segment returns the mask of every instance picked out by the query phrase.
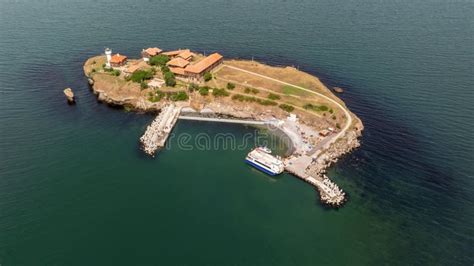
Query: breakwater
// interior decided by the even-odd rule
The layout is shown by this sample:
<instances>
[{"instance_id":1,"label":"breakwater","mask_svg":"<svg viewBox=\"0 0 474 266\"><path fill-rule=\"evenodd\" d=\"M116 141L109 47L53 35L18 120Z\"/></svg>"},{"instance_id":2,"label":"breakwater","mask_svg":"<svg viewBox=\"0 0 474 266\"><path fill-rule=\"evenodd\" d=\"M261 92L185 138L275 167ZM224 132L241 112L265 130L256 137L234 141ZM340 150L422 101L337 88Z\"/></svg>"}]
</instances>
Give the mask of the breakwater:
<instances>
[{"instance_id":1,"label":"breakwater","mask_svg":"<svg viewBox=\"0 0 474 266\"><path fill-rule=\"evenodd\" d=\"M173 103L168 105L164 106L159 114L147 128L144 134L140 139L141 144L143 149L146 153L150 155L154 155L157 149L164 146L166 141L176 122L180 112L180 108L175 106Z\"/></svg>"}]
</instances>

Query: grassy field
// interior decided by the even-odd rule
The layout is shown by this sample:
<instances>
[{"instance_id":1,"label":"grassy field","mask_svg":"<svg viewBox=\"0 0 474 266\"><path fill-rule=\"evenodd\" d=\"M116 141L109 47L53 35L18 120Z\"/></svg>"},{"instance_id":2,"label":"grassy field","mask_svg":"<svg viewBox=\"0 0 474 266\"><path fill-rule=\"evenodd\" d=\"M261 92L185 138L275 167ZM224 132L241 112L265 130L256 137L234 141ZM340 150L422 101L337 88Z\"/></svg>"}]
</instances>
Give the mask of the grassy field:
<instances>
[{"instance_id":1,"label":"grassy field","mask_svg":"<svg viewBox=\"0 0 474 266\"><path fill-rule=\"evenodd\" d=\"M282 88L283 95L284 94L288 95L305 96L309 96L310 93L301 90L301 89L291 86L287 85L283 85Z\"/></svg>"}]
</instances>

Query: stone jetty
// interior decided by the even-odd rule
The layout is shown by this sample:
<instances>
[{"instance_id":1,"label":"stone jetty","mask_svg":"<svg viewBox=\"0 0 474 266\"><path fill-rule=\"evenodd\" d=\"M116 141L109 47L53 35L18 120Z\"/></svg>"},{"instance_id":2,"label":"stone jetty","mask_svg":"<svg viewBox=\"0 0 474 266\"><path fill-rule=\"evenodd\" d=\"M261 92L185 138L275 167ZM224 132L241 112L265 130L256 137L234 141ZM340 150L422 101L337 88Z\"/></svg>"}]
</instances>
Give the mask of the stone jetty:
<instances>
[{"instance_id":1,"label":"stone jetty","mask_svg":"<svg viewBox=\"0 0 474 266\"><path fill-rule=\"evenodd\" d=\"M332 207L339 207L343 205L346 200L346 196L345 192L341 189L325 175L316 176L314 177L306 174L305 170L298 165L292 163L290 164L288 160L285 160L285 170L290 173L308 183L315 187L319 191L321 203Z\"/></svg>"},{"instance_id":2,"label":"stone jetty","mask_svg":"<svg viewBox=\"0 0 474 266\"><path fill-rule=\"evenodd\" d=\"M144 134L140 139L141 144L144 151L149 155L153 156L158 148L164 147L166 141L175 124L180 113L180 108L175 106L173 103L168 105L164 106L159 114L147 128Z\"/></svg>"}]
</instances>

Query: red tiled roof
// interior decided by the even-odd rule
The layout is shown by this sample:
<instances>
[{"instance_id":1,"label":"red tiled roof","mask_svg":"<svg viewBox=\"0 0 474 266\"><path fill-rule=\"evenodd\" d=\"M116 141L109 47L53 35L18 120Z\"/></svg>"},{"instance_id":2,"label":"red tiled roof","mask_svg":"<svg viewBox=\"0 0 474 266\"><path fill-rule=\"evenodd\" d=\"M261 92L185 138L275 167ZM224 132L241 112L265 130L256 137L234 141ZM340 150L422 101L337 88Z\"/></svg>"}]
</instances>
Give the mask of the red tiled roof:
<instances>
[{"instance_id":1,"label":"red tiled roof","mask_svg":"<svg viewBox=\"0 0 474 266\"><path fill-rule=\"evenodd\" d=\"M179 54L178 53L178 57L180 57L186 60L188 60L194 55L190 50L186 50L184 51Z\"/></svg>"},{"instance_id":2,"label":"red tiled roof","mask_svg":"<svg viewBox=\"0 0 474 266\"><path fill-rule=\"evenodd\" d=\"M119 64L125 62L127 60L127 56L121 55L117 53L118 54L113 55L111 58L110 62L113 63L117 63Z\"/></svg>"},{"instance_id":3,"label":"red tiled roof","mask_svg":"<svg viewBox=\"0 0 474 266\"><path fill-rule=\"evenodd\" d=\"M162 52L162 50L156 47L152 47L154 48L149 48L145 49L145 52L150 56L154 56Z\"/></svg>"},{"instance_id":4,"label":"red tiled roof","mask_svg":"<svg viewBox=\"0 0 474 266\"><path fill-rule=\"evenodd\" d=\"M181 75L185 75L185 72L184 68L175 67L171 67L168 69L171 69L169 70L175 74Z\"/></svg>"},{"instance_id":5,"label":"red tiled roof","mask_svg":"<svg viewBox=\"0 0 474 266\"><path fill-rule=\"evenodd\" d=\"M163 52L164 55L171 56L175 56L180 55L178 54L188 51L186 52L190 52L190 50L189 49L185 49L183 50L179 50L171 51Z\"/></svg>"},{"instance_id":6,"label":"red tiled roof","mask_svg":"<svg viewBox=\"0 0 474 266\"><path fill-rule=\"evenodd\" d=\"M218 53L213 53L200 61L193 65L188 65L185 69L186 72L190 72L195 74L199 74L203 72L209 68L209 67L217 62L223 58L223 56Z\"/></svg>"},{"instance_id":7,"label":"red tiled roof","mask_svg":"<svg viewBox=\"0 0 474 266\"><path fill-rule=\"evenodd\" d=\"M168 62L167 65L170 66L183 68L187 66L189 63L190 62L182 58L178 57L176 57Z\"/></svg>"}]
</instances>

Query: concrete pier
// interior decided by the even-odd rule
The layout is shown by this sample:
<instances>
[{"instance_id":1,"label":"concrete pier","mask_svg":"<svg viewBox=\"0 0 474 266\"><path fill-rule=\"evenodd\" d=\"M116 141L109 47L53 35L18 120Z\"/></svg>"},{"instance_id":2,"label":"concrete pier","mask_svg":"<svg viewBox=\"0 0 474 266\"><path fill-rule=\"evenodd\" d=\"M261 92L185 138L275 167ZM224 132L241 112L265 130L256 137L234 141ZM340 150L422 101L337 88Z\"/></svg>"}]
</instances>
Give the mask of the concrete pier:
<instances>
[{"instance_id":1,"label":"concrete pier","mask_svg":"<svg viewBox=\"0 0 474 266\"><path fill-rule=\"evenodd\" d=\"M158 148L164 147L166 141L175 124L180 113L180 108L175 106L174 104L170 104L163 107L160 113L147 128L146 132L144 134L140 139L143 149L146 153L153 156Z\"/></svg>"},{"instance_id":2,"label":"concrete pier","mask_svg":"<svg viewBox=\"0 0 474 266\"><path fill-rule=\"evenodd\" d=\"M178 117L178 118L182 120L186 120L207 121L212 122L233 123L241 124L256 125L265 125L270 124L273 122L271 121L266 121L248 120L238 119L218 118L209 117L195 116L188 116L182 115Z\"/></svg>"}]
</instances>

